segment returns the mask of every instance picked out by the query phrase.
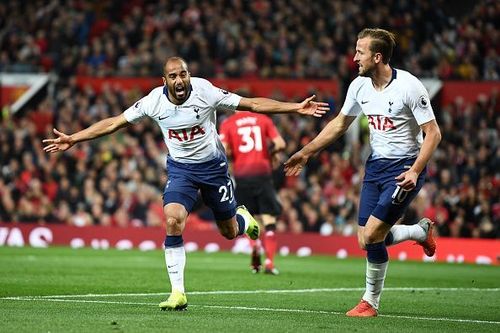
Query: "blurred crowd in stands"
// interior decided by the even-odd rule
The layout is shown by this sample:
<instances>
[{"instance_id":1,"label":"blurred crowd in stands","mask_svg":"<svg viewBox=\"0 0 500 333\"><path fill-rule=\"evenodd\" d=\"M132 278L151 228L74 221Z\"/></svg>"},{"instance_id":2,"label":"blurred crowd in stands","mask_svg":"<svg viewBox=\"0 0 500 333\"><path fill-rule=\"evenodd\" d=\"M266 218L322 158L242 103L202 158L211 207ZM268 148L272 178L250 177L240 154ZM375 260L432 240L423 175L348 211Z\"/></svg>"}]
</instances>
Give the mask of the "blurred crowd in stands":
<instances>
[{"instance_id":1,"label":"blurred crowd in stands","mask_svg":"<svg viewBox=\"0 0 500 333\"><path fill-rule=\"evenodd\" d=\"M398 47L392 61L393 65L406 69L420 77L438 77L442 79L485 80L498 80L500 76L500 2L492 0L448 2L443 0L401 1L389 0L318 1L286 0L191 0L187 1L143 0L122 1L118 0L37 0L33 1L6 1L0 3L0 71L22 72L54 71L64 78L75 75L110 76L155 76L161 73L162 63L168 56L177 55L190 60L192 74L203 77L282 78L329 78L348 81L355 65L352 60L357 32L366 27L388 27L397 34Z\"/></svg>"},{"instance_id":2,"label":"blurred crowd in stands","mask_svg":"<svg viewBox=\"0 0 500 333\"><path fill-rule=\"evenodd\" d=\"M163 146L159 129L148 122L144 122L125 131L99 140L79 144L64 154L50 155L43 151L42 138L51 136L51 128L55 126L63 132L72 133L110 115L119 113L141 96L132 92L128 94L112 92L106 88L98 97L90 90L80 91L71 85L59 90L54 100L47 98L25 116L14 119L4 118L0 127L0 159L2 163L0 183L0 220L7 221L61 223L66 223L82 226L94 224L128 226L161 225L163 220L161 193L166 180L165 166L166 150Z\"/></svg>"},{"instance_id":3,"label":"blurred crowd in stands","mask_svg":"<svg viewBox=\"0 0 500 333\"><path fill-rule=\"evenodd\" d=\"M63 154L50 155L43 152L41 139L52 136L52 127L67 133L72 133L113 114L118 114L141 96L140 92L105 89L98 96L90 88L78 89L73 79L72 85L58 89L56 99L48 98L22 117L3 117L0 126L0 220L14 222L63 223L81 226L95 224L125 226L159 226L163 224L162 191L167 178L165 167L166 149L158 126L147 120L107 137L79 144ZM427 183L405 216L403 223L414 223L423 215L437 221L440 236L500 238L500 110L498 93L494 92L489 96L481 96L476 103L466 104L460 98L438 111L443 140L428 167ZM352 141L348 134L310 161L305 171L298 177L284 177L281 165L275 172L275 182L284 211L279 218L278 230L299 233L304 231L350 235L355 233L361 180L363 176L363 161L369 154L367 139L368 128L365 119L360 119L360 132ZM287 143L286 150L281 157L283 161L314 137L329 119L320 119L290 115L276 115L274 120ZM206 207L199 205L197 214L211 223ZM221 122L227 115L220 114L218 118ZM320 100L327 100L327 96L320 96Z\"/></svg>"},{"instance_id":4,"label":"blurred crowd in stands","mask_svg":"<svg viewBox=\"0 0 500 333\"><path fill-rule=\"evenodd\" d=\"M42 138L50 137L53 126L65 133L73 133L103 118L120 113L142 96L143 92L134 90L122 91L107 86L97 95L90 87L78 88L74 75L111 76L160 76L162 64L169 55L180 55L187 59L194 77L326 78L348 83L358 72L352 58L357 31L364 26L392 26L399 37L393 65L408 70L421 77L430 76L445 79L500 80L499 40L500 3L496 1L478 1L466 17L453 19L431 1L313 1L306 4L302 1L139 1L53 1L13 1L0 3L0 71L19 72L54 71L61 79L55 93L19 116L0 115L0 221L16 222L61 223L76 225L158 226L164 223L161 196L166 179L165 160L167 152L158 127L148 120L105 138L80 144L63 154L49 155L43 152ZM451 104L435 107L444 138L428 167L427 183L405 216L402 223L413 223L423 216L436 220L441 236L500 238L500 109L497 91L470 104L458 98ZM368 155L366 119L360 119L360 132L354 137L347 135L310 161L300 177L285 177L280 166L275 172L275 182L284 209L279 219L278 230L298 233L306 231L352 235L356 232L358 203L364 162ZM333 115L320 119L278 115L273 118L287 144L282 161L312 139ZM197 210L198 216L210 220L210 215L201 204ZM319 92L318 100L332 100ZM219 114L220 122L227 115Z\"/></svg>"}]
</instances>

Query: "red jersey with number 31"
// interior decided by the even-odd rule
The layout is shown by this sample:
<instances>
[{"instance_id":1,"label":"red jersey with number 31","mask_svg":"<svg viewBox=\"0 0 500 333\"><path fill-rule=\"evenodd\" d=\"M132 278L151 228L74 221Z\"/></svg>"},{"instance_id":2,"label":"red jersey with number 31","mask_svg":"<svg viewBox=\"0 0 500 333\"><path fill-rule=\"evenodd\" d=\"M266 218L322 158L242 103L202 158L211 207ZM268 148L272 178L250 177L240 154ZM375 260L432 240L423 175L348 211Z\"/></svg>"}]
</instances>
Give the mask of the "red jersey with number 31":
<instances>
[{"instance_id":1,"label":"red jersey with number 31","mask_svg":"<svg viewBox=\"0 0 500 333\"><path fill-rule=\"evenodd\" d=\"M233 173L236 178L265 175L269 175L272 173L271 158L268 149L269 142L279 136L277 129L270 118L264 115L255 113L239 111L221 123L219 132L220 138L223 143L230 147L233 163Z\"/></svg>"}]
</instances>

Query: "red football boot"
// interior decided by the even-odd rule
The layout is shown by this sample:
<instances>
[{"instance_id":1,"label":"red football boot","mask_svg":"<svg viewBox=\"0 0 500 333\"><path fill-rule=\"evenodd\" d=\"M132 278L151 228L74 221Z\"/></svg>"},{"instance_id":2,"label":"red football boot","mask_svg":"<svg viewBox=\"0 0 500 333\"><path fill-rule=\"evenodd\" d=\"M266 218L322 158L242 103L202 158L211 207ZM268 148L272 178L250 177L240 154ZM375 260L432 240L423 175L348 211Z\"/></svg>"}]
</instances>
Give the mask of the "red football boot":
<instances>
[{"instance_id":1,"label":"red football boot","mask_svg":"<svg viewBox=\"0 0 500 333\"><path fill-rule=\"evenodd\" d=\"M422 242L415 243L423 247L423 251L427 256L431 257L435 254L436 248L436 242L434 238L433 233L434 222L427 218L422 218L418 223L419 226L423 228L426 233L426 239Z\"/></svg>"},{"instance_id":2,"label":"red football boot","mask_svg":"<svg viewBox=\"0 0 500 333\"><path fill-rule=\"evenodd\" d=\"M377 310L370 305L367 301L363 300L361 300L355 307L345 314L349 317L376 317L378 314Z\"/></svg>"}]
</instances>

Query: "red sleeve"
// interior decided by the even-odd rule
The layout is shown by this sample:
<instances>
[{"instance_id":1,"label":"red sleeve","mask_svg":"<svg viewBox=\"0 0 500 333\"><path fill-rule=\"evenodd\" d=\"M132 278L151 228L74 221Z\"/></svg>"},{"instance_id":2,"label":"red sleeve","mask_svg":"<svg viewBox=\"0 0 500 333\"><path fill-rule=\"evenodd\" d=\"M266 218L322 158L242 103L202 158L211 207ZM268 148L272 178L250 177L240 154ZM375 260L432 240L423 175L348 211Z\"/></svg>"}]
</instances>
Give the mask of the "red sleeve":
<instances>
[{"instance_id":1,"label":"red sleeve","mask_svg":"<svg viewBox=\"0 0 500 333\"><path fill-rule=\"evenodd\" d=\"M271 118L270 118L266 116L265 127L266 125L265 129L267 136L272 140L273 140L279 136L279 133Z\"/></svg>"},{"instance_id":2,"label":"red sleeve","mask_svg":"<svg viewBox=\"0 0 500 333\"><path fill-rule=\"evenodd\" d=\"M221 124L220 126L219 133L220 140L224 143L229 145L230 137L229 125L228 120L224 120Z\"/></svg>"}]
</instances>

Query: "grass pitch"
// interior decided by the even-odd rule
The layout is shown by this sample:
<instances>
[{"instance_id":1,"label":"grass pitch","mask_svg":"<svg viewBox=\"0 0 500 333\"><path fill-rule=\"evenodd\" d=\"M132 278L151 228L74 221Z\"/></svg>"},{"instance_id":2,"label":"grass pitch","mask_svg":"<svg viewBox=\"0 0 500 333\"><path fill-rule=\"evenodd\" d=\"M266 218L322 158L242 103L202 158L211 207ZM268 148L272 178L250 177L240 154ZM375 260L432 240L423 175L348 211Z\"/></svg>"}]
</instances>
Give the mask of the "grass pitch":
<instances>
[{"instance_id":1,"label":"grass pitch","mask_svg":"<svg viewBox=\"0 0 500 333\"><path fill-rule=\"evenodd\" d=\"M42 249L1 247L0 252L0 332L242 332L500 332L500 267L454 264L403 262L392 261L389 266L386 288L382 297L379 317L366 319L348 318L343 314L358 302L363 292L365 261L361 259L340 260L330 257L317 256L302 258L291 256L278 258L277 263L283 274L276 276L249 273L249 256L226 253L189 253L187 259L186 284L189 307L187 312L165 312L159 310L158 303L166 298L169 288L162 251L151 252L57 248Z\"/></svg>"}]
</instances>

